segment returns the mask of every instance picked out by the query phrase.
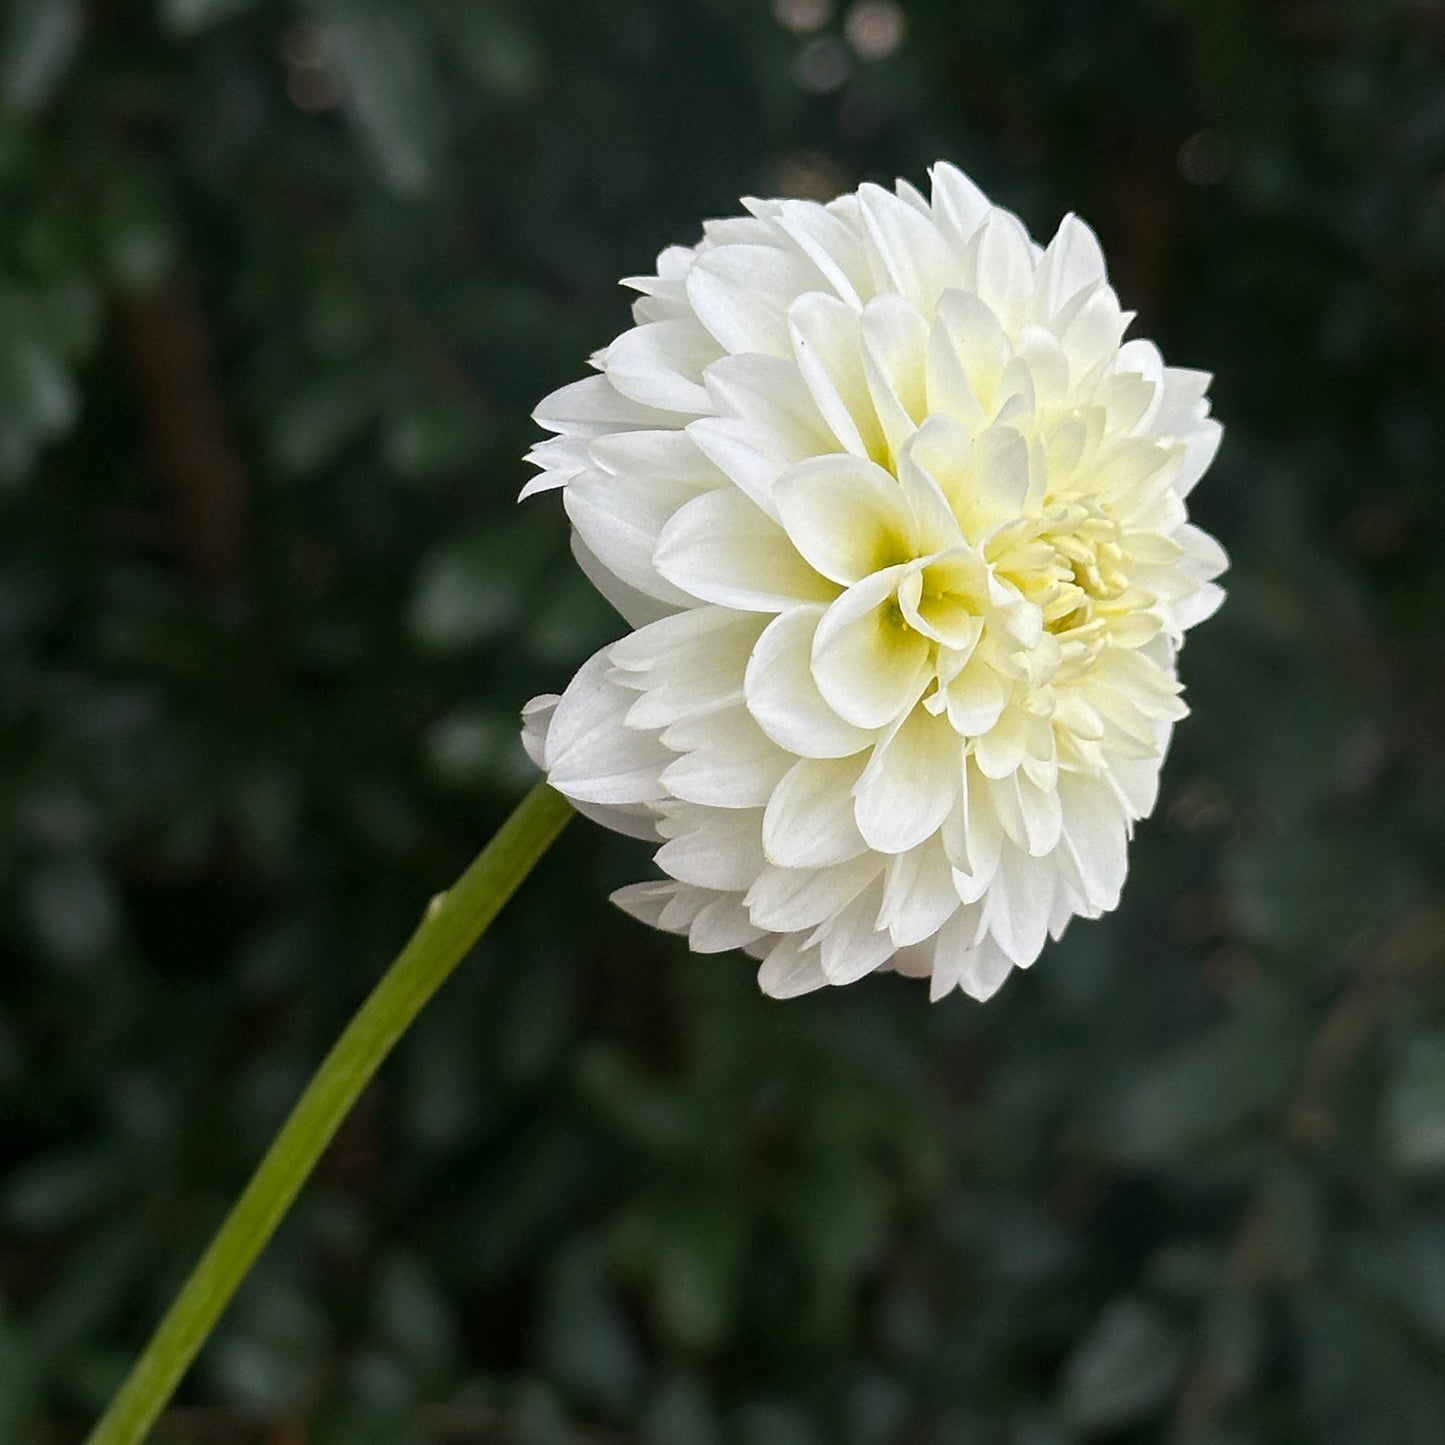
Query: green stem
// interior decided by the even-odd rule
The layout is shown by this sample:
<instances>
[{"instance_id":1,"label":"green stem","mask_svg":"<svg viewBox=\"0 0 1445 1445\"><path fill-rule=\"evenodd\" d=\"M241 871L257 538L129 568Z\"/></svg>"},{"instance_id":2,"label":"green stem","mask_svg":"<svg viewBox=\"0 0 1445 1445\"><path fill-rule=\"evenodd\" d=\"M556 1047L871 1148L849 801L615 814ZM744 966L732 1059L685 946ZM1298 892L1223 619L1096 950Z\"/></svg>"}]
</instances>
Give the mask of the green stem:
<instances>
[{"instance_id":1,"label":"green stem","mask_svg":"<svg viewBox=\"0 0 1445 1445\"><path fill-rule=\"evenodd\" d=\"M140 1445L254 1261L268 1241L363 1088L430 997L469 950L573 814L569 803L545 784L536 785L450 890L432 899L418 928L321 1064L250 1181L90 1437L86 1445Z\"/></svg>"}]
</instances>

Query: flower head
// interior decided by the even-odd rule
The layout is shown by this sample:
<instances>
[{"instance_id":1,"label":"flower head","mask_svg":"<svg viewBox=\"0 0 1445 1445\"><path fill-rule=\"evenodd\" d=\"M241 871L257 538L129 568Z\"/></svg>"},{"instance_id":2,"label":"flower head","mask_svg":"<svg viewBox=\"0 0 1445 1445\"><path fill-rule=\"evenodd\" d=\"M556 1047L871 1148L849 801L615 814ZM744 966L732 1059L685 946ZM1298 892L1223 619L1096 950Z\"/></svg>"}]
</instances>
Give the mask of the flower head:
<instances>
[{"instance_id":1,"label":"flower head","mask_svg":"<svg viewBox=\"0 0 1445 1445\"><path fill-rule=\"evenodd\" d=\"M1175 659L1185 631L1219 605L1223 550L1187 520L1185 498L1216 452L1221 427L1208 416L1206 373L1166 367L1151 342L1123 339L1127 325L1092 231L1070 216L1044 250L952 165L933 168L931 201L901 181L895 194L870 184L825 206L802 200L746 201L750 215L708 223L697 247L664 250L654 275L632 279L635 325L591 359L600 374L556 391L535 413L552 435L530 454L541 470L522 495L561 487L579 563L635 630L585 663L562 696L538 698L526 710L528 746L555 788L610 827L655 841L665 879L620 890L617 903L705 952L742 947L760 959L762 988L786 996L889 967L985 998L1076 915L1095 917L1117 904L1133 822L1151 812L1172 724L1184 715Z\"/></svg>"}]
</instances>

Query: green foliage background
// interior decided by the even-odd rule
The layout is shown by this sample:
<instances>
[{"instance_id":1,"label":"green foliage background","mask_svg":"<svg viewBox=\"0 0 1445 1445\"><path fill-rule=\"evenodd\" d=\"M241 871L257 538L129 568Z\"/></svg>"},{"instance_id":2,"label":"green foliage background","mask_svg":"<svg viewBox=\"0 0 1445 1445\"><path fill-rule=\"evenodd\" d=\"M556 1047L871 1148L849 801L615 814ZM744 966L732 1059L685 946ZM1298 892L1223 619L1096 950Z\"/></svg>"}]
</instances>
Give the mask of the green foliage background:
<instances>
[{"instance_id":1,"label":"green foliage background","mask_svg":"<svg viewBox=\"0 0 1445 1445\"><path fill-rule=\"evenodd\" d=\"M1097 226L1122 293L1172 362L1212 368L1227 440L1196 511L1232 551L1231 600L1183 655L1194 716L1180 731L1118 915L1074 929L985 1009L887 977L782 1006L759 997L745 959L690 957L608 909L608 889L646 874L644 852L577 823L400 1050L210 1344L161 1437L184 1442L637 1442L641 1445L1075 1445L1086 1440L1431 1445L1445 1438L1445 569L1445 11L1426 0L903 0L904 43L874 60L854 11L795 34L760 0L12 0L0 13L0 930L0 1440L65 1445L94 1417L329 1040L418 917L529 784L515 714L619 628L574 570L556 505L515 506L532 405L627 320L617 281L747 193L831 193L954 158L1041 234L1072 208Z\"/></svg>"}]
</instances>

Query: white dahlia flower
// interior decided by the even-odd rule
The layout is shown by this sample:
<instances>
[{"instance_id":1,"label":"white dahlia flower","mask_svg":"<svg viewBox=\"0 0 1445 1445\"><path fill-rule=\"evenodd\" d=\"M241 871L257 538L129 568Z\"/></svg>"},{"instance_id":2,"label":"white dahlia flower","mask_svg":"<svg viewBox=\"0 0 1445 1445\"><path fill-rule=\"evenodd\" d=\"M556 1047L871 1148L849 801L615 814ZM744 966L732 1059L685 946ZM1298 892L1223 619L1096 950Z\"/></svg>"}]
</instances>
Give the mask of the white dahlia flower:
<instances>
[{"instance_id":1,"label":"white dahlia flower","mask_svg":"<svg viewBox=\"0 0 1445 1445\"><path fill-rule=\"evenodd\" d=\"M529 455L542 470L522 495L561 488L579 563L634 630L587 661L562 695L537 698L525 709L527 746L555 788L608 827L653 841L666 879L621 889L621 907L706 952L742 948L761 960L761 988L782 997L889 968L985 999L1077 914L1094 918L1117 904L1133 822L1151 812L1172 724L1185 714L1175 660L1185 631L1217 608L1224 551L1186 519L1185 498L1215 454L1222 429L1208 414L1206 373L1166 367L1150 341L1132 340L1093 232L1071 215L1044 250L952 165L933 168L931 201L901 181L895 194L870 184L832 202L747 200L748 216L707 223L698 246L665 249L653 275L633 279L635 325L591 359L600 374L555 391L534 414L553 435Z\"/></svg>"}]
</instances>

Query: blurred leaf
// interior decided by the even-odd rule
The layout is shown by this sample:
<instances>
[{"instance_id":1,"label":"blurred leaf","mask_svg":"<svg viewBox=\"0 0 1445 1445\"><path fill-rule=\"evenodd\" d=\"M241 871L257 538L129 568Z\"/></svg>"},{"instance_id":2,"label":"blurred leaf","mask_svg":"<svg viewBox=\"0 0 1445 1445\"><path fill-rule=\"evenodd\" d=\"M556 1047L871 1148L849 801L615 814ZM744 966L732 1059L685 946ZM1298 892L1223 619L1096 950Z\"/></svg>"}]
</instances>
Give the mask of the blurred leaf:
<instances>
[{"instance_id":1,"label":"blurred leaf","mask_svg":"<svg viewBox=\"0 0 1445 1445\"><path fill-rule=\"evenodd\" d=\"M421 645L436 652L456 651L493 639L511 628L521 613L527 572L532 560L516 545L509 529L499 528L444 545L424 561L410 609L410 626Z\"/></svg>"},{"instance_id":2,"label":"blurred leaf","mask_svg":"<svg viewBox=\"0 0 1445 1445\"><path fill-rule=\"evenodd\" d=\"M1407 1227L1400 1239L1394 1265L1393 1283L1408 1312L1428 1334L1437 1347L1445 1347L1445 1225L1433 1219Z\"/></svg>"},{"instance_id":3,"label":"blurred leaf","mask_svg":"<svg viewBox=\"0 0 1445 1445\"><path fill-rule=\"evenodd\" d=\"M1102 1128L1103 1140L1114 1157L1138 1164L1163 1164L1185 1158L1224 1140L1257 1119L1282 1100L1296 1075L1306 1042L1306 1022L1296 1001L1280 988L1260 982L1243 995L1232 1014L1208 1031L1149 1063L1143 1073L1134 1080Z\"/></svg>"},{"instance_id":4,"label":"blurred leaf","mask_svg":"<svg viewBox=\"0 0 1445 1445\"><path fill-rule=\"evenodd\" d=\"M317 1445L425 1445L418 1404L478 1414L529 1445L613 1436L650 1445L1076 1445L1154 1439L1173 1402L1129 1400L1159 1361L1116 1367L1086 1325L1119 1300L1231 1383L1209 1445L1437 1445L1445 1413L1432 1102L1445 1020L1426 928L1372 1030L1345 1038L1329 1011L1360 954L1393 950L1445 890L1445 71L1429 14L1376 1L1028 0L1018 5L613 0L16 0L0 9L0 1438L56 1437L95 1415L239 1180L419 901L441 886L533 775L517 744L518 705L558 689L623 623L568 558L557 497L515 507L536 404L628 322L618 278L735 211L739 195L833 194L953 157L1042 239L1075 208L1098 228L1123 300L1172 363L1213 371L1227 440L1190 513L1235 557L1220 618L1192 633L1180 664L1194 716L1173 735L1159 816L1138 829L1123 907L1075 927L983 1009L888 976L777 1006L743 957L687 958L675 942L620 919L608 891L649 872L645 845L577 826L371 1091L225 1326L196 1396L219 1418L282 1395ZM125 296L185 280L211 363L170 405L141 407ZM1053 1397L1072 1347L1119 1425L1072 1425ZM1307 1076L1313 1039L1335 1071L1318 1117L1281 1116ZM240 485L209 465L193 428L219 416ZM841 90L808 90L808 59L852 49ZM219 540L239 573L215 588L203 559ZM864 60L867 36L907 31L887 59Z\"/></svg>"},{"instance_id":5,"label":"blurred leaf","mask_svg":"<svg viewBox=\"0 0 1445 1445\"><path fill-rule=\"evenodd\" d=\"M545 54L529 29L500 4L454 4L444 0L432 0L426 9L441 29L459 61L485 90L511 102L527 98L537 91L545 66Z\"/></svg>"},{"instance_id":6,"label":"blurred leaf","mask_svg":"<svg viewBox=\"0 0 1445 1445\"><path fill-rule=\"evenodd\" d=\"M378 1333L404 1360L412 1376L424 1380L438 1376L452 1355L455 1343L452 1315L437 1283L414 1258L395 1255L384 1263L377 1281L373 1305Z\"/></svg>"},{"instance_id":7,"label":"blurred leaf","mask_svg":"<svg viewBox=\"0 0 1445 1445\"><path fill-rule=\"evenodd\" d=\"M11 1318L5 1301L0 1298L0 1439L17 1441L29 1438L37 1404L34 1373L23 1331Z\"/></svg>"},{"instance_id":8,"label":"blurred leaf","mask_svg":"<svg viewBox=\"0 0 1445 1445\"><path fill-rule=\"evenodd\" d=\"M138 1276L147 1272L144 1261L152 1240L149 1231L129 1221L107 1225L63 1262L41 1308L36 1312L32 1327L35 1353L53 1370L64 1359L75 1356L91 1337L97 1324L111 1314Z\"/></svg>"},{"instance_id":9,"label":"blurred leaf","mask_svg":"<svg viewBox=\"0 0 1445 1445\"><path fill-rule=\"evenodd\" d=\"M844 1414L849 1445L887 1445L904 1435L911 1408L909 1392L900 1380L874 1371L860 1373L848 1388Z\"/></svg>"},{"instance_id":10,"label":"blurred leaf","mask_svg":"<svg viewBox=\"0 0 1445 1445\"><path fill-rule=\"evenodd\" d=\"M1396 1321L1378 1312L1360 1307L1361 1302L1323 1285L1302 1294L1296 1303L1305 1401L1311 1439L1326 1445L1429 1445L1437 1439L1445 1405L1445 1387L1433 1362L1421 1361Z\"/></svg>"},{"instance_id":11,"label":"blurred leaf","mask_svg":"<svg viewBox=\"0 0 1445 1445\"><path fill-rule=\"evenodd\" d=\"M81 402L61 348L56 348L54 320L46 314L51 294L0 284L0 378L0 481L20 480L32 467L43 444L67 431L77 418Z\"/></svg>"},{"instance_id":12,"label":"blurred leaf","mask_svg":"<svg viewBox=\"0 0 1445 1445\"><path fill-rule=\"evenodd\" d=\"M1137 1299L1121 1298L1107 1307L1075 1349L1066 1366L1060 1404L1067 1419L1075 1427L1089 1433L1112 1430L1148 1416L1162 1405L1176 1382L1184 1363L1184 1347L1176 1330L1157 1310Z\"/></svg>"},{"instance_id":13,"label":"blurred leaf","mask_svg":"<svg viewBox=\"0 0 1445 1445\"><path fill-rule=\"evenodd\" d=\"M164 25L175 34L188 37L199 33L222 21L235 17L256 6L259 0L158 0L160 17Z\"/></svg>"},{"instance_id":14,"label":"blurred leaf","mask_svg":"<svg viewBox=\"0 0 1445 1445\"><path fill-rule=\"evenodd\" d=\"M107 175L100 218L101 244L105 266L119 289L140 293L155 289L167 278L175 264L180 249L171 204L154 169L134 163L114 165Z\"/></svg>"},{"instance_id":15,"label":"blurred leaf","mask_svg":"<svg viewBox=\"0 0 1445 1445\"><path fill-rule=\"evenodd\" d=\"M521 745L518 717L469 704L437 720L425 733L423 743L429 763L440 779L455 787L467 788L486 783L508 792L517 791L535 778L536 770Z\"/></svg>"},{"instance_id":16,"label":"blurred leaf","mask_svg":"<svg viewBox=\"0 0 1445 1445\"><path fill-rule=\"evenodd\" d=\"M38 939L53 958L66 965L76 967L94 963L113 947L119 927L119 911L110 880L88 855L78 854L48 862L32 875L26 889L28 913Z\"/></svg>"},{"instance_id":17,"label":"blurred leaf","mask_svg":"<svg viewBox=\"0 0 1445 1445\"><path fill-rule=\"evenodd\" d=\"M79 50L84 30L84 12L81 0L9 0L8 13L0 24L0 99L20 111L35 111L46 105Z\"/></svg>"},{"instance_id":18,"label":"blurred leaf","mask_svg":"<svg viewBox=\"0 0 1445 1445\"><path fill-rule=\"evenodd\" d=\"M585 1096L623 1137L655 1154L687 1150L694 1142L685 1100L664 1085L648 1076L621 1050L601 1044L585 1045L577 1063L579 1085Z\"/></svg>"},{"instance_id":19,"label":"blurred leaf","mask_svg":"<svg viewBox=\"0 0 1445 1445\"><path fill-rule=\"evenodd\" d=\"M277 466L289 473L303 477L334 463L341 450L356 439L375 418L378 404L379 379L369 365L359 364L314 374L305 385L288 397L272 421L272 450Z\"/></svg>"},{"instance_id":20,"label":"blurred leaf","mask_svg":"<svg viewBox=\"0 0 1445 1445\"><path fill-rule=\"evenodd\" d=\"M328 1334L327 1324L297 1281L284 1279L272 1271L251 1275L228 1314L227 1320L207 1346L203 1367L222 1392L256 1409L276 1409L302 1396L319 1365Z\"/></svg>"},{"instance_id":21,"label":"blurred leaf","mask_svg":"<svg viewBox=\"0 0 1445 1445\"><path fill-rule=\"evenodd\" d=\"M374 0L329 0L318 8L324 23L326 54L340 76L344 109L367 143L382 177L399 197L416 197L432 184L441 137L441 117L436 104L440 89L428 36L418 15Z\"/></svg>"},{"instance_id":22,"label":"blurred leaf","mask_svg":"<svg viewBox=\"0 0 1445 1445\"><path fill-rule=\"evenodd\" d=\"M700 1351L718 1348L727 1333L747 1218L741 1199L720 1195L670 1210L660 1229L653 1266L654 1295L659 1322L670 1338L686 1351Z\"/></svg>"},{"instance_id":23,"label":"blurred leaf","mask_svg":"<svg viewBox=\"0 0 1445 1445\"><path fill-rule=\"evenodd\" d=\"M578 1242L563 1247L548 1268L542 1296L540 1349L553 1379L582 1405L612 1413L625 1409L634 1398L642 1382L642 1365L637 1343L606 1279L598 1255L589 1244Z\"/></svg>"},{"instance_id":24,"label":"blurred leaf","mask_svg":"<svg viewBox=\"0 0 1445 1445\"><path fill-rule=\"evenodd\" d=\"M1240 1390L1253 1378L1262 1361L1267 1338L1267 1324L1262 1301L1252 1288L1227 1276L1220 1283L1201 1320L1198 1353L1215 1378L1231 1393Z\"/></svg>"},{"instance_id":25,"label":"blurred leaf","mask_svg":"<svg viewBox=\"0 0 1445 1445\"><path fill-rule=\"evenodd\" d=\"M477 457L484 431L474 408L448 396L434 393L418 398L392 418L383 431L382 440L385 457L396 475L420 480L459 470Z\"/></svg>"},{"instance_id":26,"label":"blurred leaf","mask_svg":"<svg viewBox=\"0 0 1445 1445\"><path fill-rule=\"evenodd\" d=\"M1433 1172L1445 1165L1445 1035L1433 1034L1411 1039L1390 1086L1386 1106L1387 1137L1395 1160L1403 1168L1412 1172Z\"/></svg>"},{"instance_id":27,"label":"blurred leaf","mask_svg":"<svg viewBox=\"0 0 1445 1445\"><path fill-rule=\"evenodd\" d=\"M735 1438L739 1445L820 1445L818 1433L804 1412L799 1407L777 1402L758 1402L744 1407L738 1414Z\"/></svg>"},{"instance_id":28,"label":"blurred leaf","mask_svg":"<svg viewBox=\"0 0 1445 1445\"><path fill-rule=\"evenodd\" d=\"M113 1198L120 1176L115 1159L95 1148L56 1151L33 1160L9 1175L0 1191L0 1214L13 1226L26 1231L52 1230L71 1224Z\"/></svg>"},{"instance_id":29,"label":"blurred leaf","mask_svg":"<svg viewBox=\"0 0 1445 1445\"><path fill-rule=\"evenodd\" d=\"M539 1382L529 1382L520 1393L513 1415L513 1426L517 1445L573 1445L574 1436L568 1425L566 1414L554 1391Z\"/></svg>"},{"instance_id":30,"label":"blurred leaf","mask_svg":"<svg viewBox=\"0 0 1445 1445\"><path fill-rule=\"evenodd\" d=\"M641 1445L723 1445L723 1433L700 1385L692 1377L678 1375L668 1379L653 1396L643 1416L641 1431Z\"/></svg>"}]
</instances>

